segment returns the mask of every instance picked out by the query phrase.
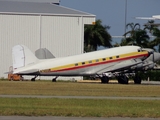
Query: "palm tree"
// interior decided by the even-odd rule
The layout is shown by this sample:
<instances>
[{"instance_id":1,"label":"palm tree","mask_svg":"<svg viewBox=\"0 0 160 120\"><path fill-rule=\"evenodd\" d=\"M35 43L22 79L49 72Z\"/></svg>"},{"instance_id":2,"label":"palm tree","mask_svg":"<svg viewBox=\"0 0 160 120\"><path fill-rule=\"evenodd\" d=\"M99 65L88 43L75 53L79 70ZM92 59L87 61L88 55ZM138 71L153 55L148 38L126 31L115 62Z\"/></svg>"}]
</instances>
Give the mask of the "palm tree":
<instances>
[{"instance_id":1,"label":"palm tree","mask_svg":"<svg viewBox=\"0 0 160 120\"><path fill-rule=\"evenodd\" d=\"M155 48L153 47L158 46L159 47L160 45L160 30L157 25L157 23L156 25L152 19L150 22L149 20L147 24L145 24L145 28L143 29L149 30L150 34L155 37L154 38L153 40L149 42L149 47L151 48ZM158 51L160 51L160 47L159 49L158 47Z\"/></svg>"},{"instance_id":2,"label":"palm tree","mask_svg":"<svg viewBox=\"0 0 160 120\"><path fill-rule=\"evenodd\" d=\"M154 29L153 27L152 34L155 38L154 37L153 42L152 40L150 44L152 47L159 46L160 44L160 29L159 29L155 27ZM159 52L160 50L160 49L158 50Z\"/></svg>"},{"instance_id":3,"label":"palm tree","mask_svg":"<svg viewBox=\"0 0 160 120\"><path fill-rule=\"evenodd\" d=\"M148 47L149 37L146 31L147 30L144 30L140 29L140 24L136 23L137 24L131 23L130 23L126 25L126 27L130 26L131 30L125 33L124 36L128 35L129 33L129 37L125 37L123 40L122 38L121 45L137 45L143 47Z\"/></svg>"},{"instance_id":4,"label":"palm tree","mask_svg":"<svg viewBox=\"0 0 160 120\"><path fill-rule=\"evenodd\" d=\"M96 51L99 46L109 47L113 46L111 44L112 39L111 41L111 36L108 32L107 30L111 27L104 25L103 27L102 22L101 20L96 20L96 24L94 25L86 25L84 29L84 51L88 52L91 51Z\"/></svg>"},{"instance_id":5,"label":"palm tree","mask_svg":"<svg viewBox=\"0 0 160 120\"><path fill-rule=\"evenodd\" d=\"M131 30L125 33L124 36L128 35L129 33L131 37L133 36L135 31L138 29L140 29L140 24L139 23L133 24L135 23L128 23L126 26L126 28L130 27L131 29Z\"/></svg>"},{"instance_id":6,"label":"palm tree","mask_svg":"<svg viewBox=\"0 0 160 120\"><path fill-rule=\"evenodd\" d=\"M154 25L154 20L149 20L144 26L144 30L149 30L149 33L152 33L152 30L155 29L153 28L157 26Z\"/></svg>"}]
</instances>

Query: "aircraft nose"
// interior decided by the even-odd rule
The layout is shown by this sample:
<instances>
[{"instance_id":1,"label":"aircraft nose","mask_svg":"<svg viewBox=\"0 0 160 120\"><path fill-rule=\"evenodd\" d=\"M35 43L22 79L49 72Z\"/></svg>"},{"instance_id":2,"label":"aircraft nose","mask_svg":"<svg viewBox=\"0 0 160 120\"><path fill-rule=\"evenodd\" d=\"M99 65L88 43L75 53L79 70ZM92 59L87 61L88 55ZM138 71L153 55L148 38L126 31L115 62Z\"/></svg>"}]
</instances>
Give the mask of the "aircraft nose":
<instances>
[{"instance_id":1,"label":"aircraft nose","mask_svg":"<svg viewBox=\"0 0 160 120\"><path fill-rule=\"evenodd\" d=\"M156 52L154 52L154 61L159 61L160 59L160 53Z\"/></svg>"}]
</instances>

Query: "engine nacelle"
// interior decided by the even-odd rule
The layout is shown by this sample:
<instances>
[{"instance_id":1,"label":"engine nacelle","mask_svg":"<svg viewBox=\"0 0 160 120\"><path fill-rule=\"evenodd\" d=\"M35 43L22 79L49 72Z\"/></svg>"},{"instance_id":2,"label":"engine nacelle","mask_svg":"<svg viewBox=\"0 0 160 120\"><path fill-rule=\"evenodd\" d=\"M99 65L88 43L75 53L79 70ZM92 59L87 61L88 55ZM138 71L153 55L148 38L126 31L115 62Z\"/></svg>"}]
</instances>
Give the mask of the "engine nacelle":
<instances>
[{"instance_id":1,"label":"engine nacelle","mask_svg":"<svg viewBox=\"0 0 160 120\"><path fill-rule=\"evenodd\" d=\"M144 67L144 70L150 70L154 68L155 64L156 63L152 63L147 65Z\"/></svg>"}]
</instances>

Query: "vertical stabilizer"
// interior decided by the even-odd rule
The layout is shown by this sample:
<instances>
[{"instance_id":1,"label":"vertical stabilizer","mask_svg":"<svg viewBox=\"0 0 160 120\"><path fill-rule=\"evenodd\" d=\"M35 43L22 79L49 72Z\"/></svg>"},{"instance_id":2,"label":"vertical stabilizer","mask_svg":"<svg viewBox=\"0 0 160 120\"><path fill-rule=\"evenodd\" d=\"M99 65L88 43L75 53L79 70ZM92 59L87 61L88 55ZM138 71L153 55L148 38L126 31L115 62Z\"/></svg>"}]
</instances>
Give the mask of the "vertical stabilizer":
<instances>
[{"instance_id":1,"label":"vertical stabilizer","mask_svg":"<svg viewBox=\"0 0 160 120\"><path fill-rule=\"evenodd\" d=\"M39 59L51 59L56 57L47 49L45 48L41 48L35 51L35 56Z\"/></svg>"},{"instance_id":2,"label":"vertical stabilizer","mask_svg":"<svg viewBox=\"0 0 160 120\"><path fill-rule=\"evenodd\" d=\"M36 63L38 60L36 57L26 46L22 45L17 45L13 47L12 50L12 54L13 66L13 70L18 68L26 66L32 64Z\"/></svg>"}]
</instances>

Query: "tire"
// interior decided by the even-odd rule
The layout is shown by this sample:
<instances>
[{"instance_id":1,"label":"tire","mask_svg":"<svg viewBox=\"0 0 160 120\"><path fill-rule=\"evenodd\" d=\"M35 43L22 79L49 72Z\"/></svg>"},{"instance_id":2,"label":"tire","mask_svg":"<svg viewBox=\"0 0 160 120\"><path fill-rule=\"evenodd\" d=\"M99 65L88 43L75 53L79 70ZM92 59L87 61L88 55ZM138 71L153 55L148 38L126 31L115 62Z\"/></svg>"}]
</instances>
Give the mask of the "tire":
<instances>
[{"instance_id":1,"label":"tire","mask_svg":"<svg viewBox=\"0 0 160 120\"><path fill-rule=\"evenodd\" d=\"M137 76L135 76L134 80L134 84L141 84L141 77Z\"/></svg>"}]
</instances>

